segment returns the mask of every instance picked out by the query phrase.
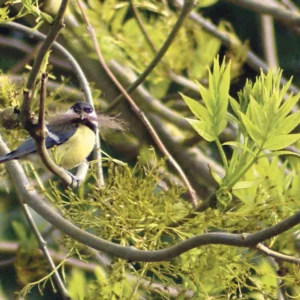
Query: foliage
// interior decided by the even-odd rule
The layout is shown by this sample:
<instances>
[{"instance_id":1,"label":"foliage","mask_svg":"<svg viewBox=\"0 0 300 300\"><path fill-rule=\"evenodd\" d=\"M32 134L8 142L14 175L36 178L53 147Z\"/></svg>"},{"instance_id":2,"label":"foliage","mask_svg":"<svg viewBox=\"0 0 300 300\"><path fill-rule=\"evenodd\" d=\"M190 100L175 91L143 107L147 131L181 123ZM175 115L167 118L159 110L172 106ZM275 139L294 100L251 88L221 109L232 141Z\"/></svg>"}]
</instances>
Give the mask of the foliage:
<instances>
[{"instance_id":1,"label":"foliage","mask_svg":"<svg viewBox=\"0 0 300 300\"><path fill-rule=\"evenodd\" d=\"M103 148L109 154L104 158L105 188L96 186L96 172L92 161L89 176L78 190L63 189L57 179L51 179L42 169L36 169L30 164L23 164L32 183L65 218L85 230L108 241L142 250L157 250L169 247L189 238L209 232L252 233L276 224L294 214L298 209L300 188L299 135L299 112L294 110L298 103L300 95L289 93L292 79L282 84L282 70L273 70L242 82L241 78L250 45L247 41L240 41L231 25L222 19L216 27L219 34L231 37L232 47L224 51L220 37L207 32L194 21L187 19L167 53L147 78L143 90L133 93L133 97L150 121L166 146L188 176L199 198L208 199L212 192L218 200L200 212L195 211L188 199L188 193L167 159L161 158L157 147L149 149L149 134L126 105L119 105L115 112L130 123L132 132L123 134L112 132L104 135ZM49 246L56 254L60 252L77 259L72 262L62 259L57 263L72 299L238 299L277 299L279 291L283 290L295 298L299 296L299 266L270 258L254 249L209 245L196 248L168 261L151 263L127 261L101 253L108 263L96 261L90 249L58 231L45 230ZM153 47L142 33L129 1L87 0L85 11L95 30L98 42L106 60L116 60L125 70L128 82L133 71L138 75L148 66L178 18L178 12L169 2L148 0L133 1ZM41 256L35 239L27 227L16 199L16 190L5 169L1 166L0 198L1 240L8 243L8 239L18 243L19 249L15 250L14 275L17 279L11 291L7 289L8 284L0 281L0 287L8 297L17 291L29 299L39 299L39 293L52 300L56 287L48 264ZM65 18L66 27L59 42L65 46L82 66L90 81L96 107L107 107L118 93L99 67L94 48L74 2L70 6ZM0 101L3 109L0 114L1 136L13 148L26 138L27 133L19 127L18 119L9 122L22 101L22 90L31 69L31 56L24 62L18 54L15 63L23 62L18 82L1 64ZM52 51L48 51L44 58L42 69L51 72L47 102L49 114L62 109L82 97L71 69ZM0 22L16 21L31 24L32 30L48 30L59 8L49 1L27 1L8 1L0 10ZM274 238L264 241L264 245L275 251L297 257L299 225ZM200 1L194 10L199 15L217 6L218 0ZM39 217L35 216L38 227L43 232L47 223ZM39 87L38 81L34 93L34 104L38 103ZM232 88L237 80L242 87L236 95ZM10 32L6 35L16 40L18 36ZM33 52L35 45L25 39ZM184 80L175 80L173 74ZM200 158L203 170L199 166Z\"/></svg>"},{"instance_id":2,"label":"foliage","mask_svg":"<svg viewBox=\"0 0 300 300\"><path fill-rule=\"evenodd\" d=\"M292 81L288 81L281 89L280 83L281 73L278 69L275 73L272 69L266 75L262 72L254 83L247 81L245 87L239 94L239 102L229 96L229 76L230 62L226 69L224 61L220 68L216 59L214 63L213 73L209 73L209 90L199 85L201 95L205 106L190 98L185 96L183 98L193 113L201 121L188 119L196 131L207 141L216 141L225 168L225 176L221 179L217 174L213 174L220 187L217 193L218 199L225 207L232 198L231 193L233 191L255 187L266 181L269 177L260 175L255 166L262 162L264 157L271 157L283 155L298 155L294 153L283 149L298 141L300 134L291 133L300 123L299 112L291 113L292 107L298 102L300 95L289 95L285 102L282 102ZM228 119L238 127L237 139L223 144L235 147L230 160L228 160L218 138L226 126ZM251 180L243 180L245 175L251 169L252 176ZM234 115L227 111L229 97ZM274 162L278 173L278 161L275 157Z\"/></svg>"}]
</instances>

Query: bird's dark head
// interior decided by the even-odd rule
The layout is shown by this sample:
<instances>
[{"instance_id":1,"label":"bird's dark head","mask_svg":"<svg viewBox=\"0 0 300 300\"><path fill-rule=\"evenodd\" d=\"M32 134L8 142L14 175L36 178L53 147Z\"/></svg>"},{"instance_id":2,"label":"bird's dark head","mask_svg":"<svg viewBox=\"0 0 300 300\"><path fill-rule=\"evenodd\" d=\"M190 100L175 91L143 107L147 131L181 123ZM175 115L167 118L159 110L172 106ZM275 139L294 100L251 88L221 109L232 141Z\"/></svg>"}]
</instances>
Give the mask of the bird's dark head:
<instances>
[{"instance_id":1,"label":"bird's dark head","mask_svg":"<svg viewBox=\"0 0 300 300\"><path fill-rule=\"evenodd\" d=\"M77 102L70 108L68 112L73 113L75 113L79 115L82 119L89 116L96 116L95 112L93 108L89 103L85 102Z\"/></svg>"},{"instance_id":2,"label":"bird's dark head","mask_svg":"<svg viewBox=\"0 0 300 300\"><path fill-rule=\"evenodd\" d=\"M97 116L96 112L94 110L93 106L86 102L81 101L83 102L78 102L72 105L71 107L64 115L66 119L70 119L71 122L79 123L83 123L89 127L93 130L95 130L98 125Z\"/></svg>"},{"instance_id":3,"label":"bird's dark head","mask_svg":"<svg viewBox=\"0 0 300 300\"><path fill-rule=\"evenodd\" d=\"M57 126L66 124L71 123L80 123L84 124L94 130L98 127L114 129L124 131L127 127L127 123L114 117L103 115L97 115L92 105L86 102L78 102L73 104L69 110L65 113L59 114L51 118L50 122L52 126Z\"/></svg>"}]
</instances>

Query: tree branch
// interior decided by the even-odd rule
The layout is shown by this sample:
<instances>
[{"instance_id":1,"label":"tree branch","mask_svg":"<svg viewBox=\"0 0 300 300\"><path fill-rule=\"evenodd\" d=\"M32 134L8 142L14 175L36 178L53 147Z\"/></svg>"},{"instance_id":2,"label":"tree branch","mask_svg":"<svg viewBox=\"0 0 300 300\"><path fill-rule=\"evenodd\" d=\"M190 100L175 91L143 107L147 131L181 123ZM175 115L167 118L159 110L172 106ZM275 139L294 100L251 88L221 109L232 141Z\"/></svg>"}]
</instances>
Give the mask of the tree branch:
<instances>
[{"instance_id":1,"label":"tree branch","mask_svg":"<svg viewBox=\"0 0 300 300\"><path fill-rule=\"evenodd\" d=\"M229 49L233 49L240 46L225 32L220 31L215 25L208 21L203 18L195 12L191 11L188 17L198 24L206 31L221 40L222 44ZM252 51L248 51L247 54L246 63L254 70L259 73L261 69L265 74L268 70L268 65L262 60ZM289 90L295 94L297 94L300 92L299 88L292 84L291 83ZM180 8L183 6L182 0L173 0L174 5ZM284 85L288 81L283 77L281 77L281 84Z\"/></svg>"},{"instance_id":2,"label":"tree branch","mask_svg":"<svg viewBox=\"0 0 300 300\"><path fill-rule=\"evenodd\" d=\"M266 255L267 255L276 259L277 259L288 262L296 264L300 264L300 258L295 257L283 254L272 250L265 246L261 243L260 243L256 245L256 248L260 251Z\"/></svg>"},{"instance_id":3,"label":"tree branch","mask_svg":"<svg viewBox=\"0 0 300 300\"><path fill-rule=\"evenodd\" d=\"M10 161L6 163L6 167L16 189L18 196L46 220L65 234L83 244L91 247L95 249L118 257L130 261L134 261L155 262L169 260L178 256L194 248L199 247L204 245L217 244L240 247L256 247L257 244L280 234L292 228L300 223L300 211L273 226L267 228L252 234L234 234L219 232L214 232L202 234L178 243L168 248L160 250L150 251L139 250L133 247L127 246L123 246L107 241L81 229L65 219L57 213L48 207L42 196L35 191L30 184L23 170L17 161ZM0 137L0 155L10 151Z\"/></svg>"},{"instance_id":4,"label":"tree branch","mask_svg":"<svg viewBox=\"0 0 300 300\"><path fill-rule=\"evenodd\" d=\"M261 15L260 17L261 29L261 42L263 46L264 57L266 61L269 68L274 68L278 67L277 51L275 34L274 29L274 25L273 18L267 15Z\"/></svg>"},{"instance_id":5,"label":"tree branch","mask_svg":"<svg viewBox=\"0 0 300 300\"><path fill-rule=\"evenodd\" d=\"M147 77L161 60L164 55L171 45L178 32L182 25L185 19L195 5L195 0L185 0L181 8L181 12L175 24L167 38L164 43L144 72L139 76L137 80L130 85L126 90L129 95L132 92L141 84L142 84ZM124 97L124 94L120 94L117 98L113 100L109 107L105 111L110 111L114 109Z\"/></svg>"},{"instance_id":6,"label":"tree branch","mask_svg":"<svg viewBox=\"0 0 300 300\"><path fill-rule=\"evenodd\" d=\"M262 14L264 14L272 16L273 18L283 22L284 23L290 25L300 25L300 14L297 12L292 11L285 9L282 5L278 4L278 2L271 0L259 1L261 0L223 0L223 1L232 3L236 5L250 10Z\"/></svg>"},{"instance_id":7,"label":"tree branch","mask_svg":"<svg viewBox=\"0 0 300 300\"><path fill-rule=\"evenodd\" d=\"M144 278L141 278L137 275L126 274L126 278L129 283L133 285L139 282L139 283L143 289L161 293L170 297L177 297L184 294L186 300L192 298L195 294L193 290L186 290L182 288L176 286L164 285L160 283L153 281L153 279L149 280ZM97 268L99 268L99 263L107 271L108 267L112 267L110 265L108 266L101 261L100 263L97 258L96 262L87 262L71 257L67 257L67 254L54 251L50 249L49 252L52 258L55 262L59 263L64 260L66 266L78 268L84 271L94 273ZM14 242L6 242L2 241L0 244L0 254L15 254L19 248L19 244ZM5 267L14 263L16 257L13 257L0 261L0 268ZM99 253L94 250L96 255Z\"/></svg>"},{"instance_id":8,"label":"tree branch","mask_svg":"<svg viewBox=\"0 0 300 300\"><path fill-rule=\"evenodd\" d=\"M79 82L81 88L85 96L86 101L94 107L94 104L89 84L80 66L77 62L75 58L71 54L71 53L58 43L53 41L52 48L63 56L70 64ZM24 33L30 37L35 38L42 41L46 39L45 35L37 31L32 31L32 29L20 24L14 22L0 23L0 27L8 28L14 30ZM101 159L100 144L100 139L99 134L97 128L96 137L97 135L96 142L94 153L94 158L97 162L97 172L99 183L103 182L103 176Z\"/></svg>"},{"instance_id":9,"label":"tree branch","mask_svg":"<svg viewBox=\"0 0 300 300\"><path fill-rule=\"evenodd\" d=\"M35 136L34 136L36 143L37 151L43 163L47 168L51 172L55 175L59 177L64 183L64 184L69 186L72 185L73 181L72 177L62 168L56 165L56 164L51 158L46 147L45 143L45 139L47 134L45 125L45 107L46 93L46 89L47 73L42 73L41 86L40 103L39 112L38 125L35 131Z\"/></svg>"},{"instance_id":10,"label":"tree branch","mask_svg":"<svg viewBox=\"0 0 300 300\"><path fill-rule=\"evenodd\" d=\"M30 113L31 113L31 104L33 92L40 69L44 58L47 52L51 47L58 35L60 30L63 28L63 17L67 8L69 0L62 0L60 7L53 24L50 28L49 32L37 54L36 58L34 62L25 88L23 94L23 101L21 106L20 117L23 127L32 135L34 135L34 131L35 129L32 125L32 121Z\"/></svg>"},{"instance_id":11,"label":"tree branch","mask_svg":"<svg viewBox=\"0 0 300 300\"><path fill-rule=\"evenodd\" d=\"M108 75L120 91L122 93L122 97L124 96L137 116L138 116L147 129L154 141L157 146L160 150L168 159L171 165L175 168L185 185L187 189L192 203L195 208L197 206L198 200L195 192L188 179L183 171L180 166L167 149L161 140L153 127L147 118L144 113L136 104L125 89L122 86L112 73L108 67L104 59L98 44L96 36L92 27L81 5L79 0L77 0L78 5L81 11L83 17L86 23L98 57L100 63Z\"/></svg>"},{"instance_id":12,"label":"tree branch","mask_svg":"<svg viewBox=\"0 0 300 300\"><path fill-rule=\"evenodd\" d=\"M29 208L26 203L23 202L21 198L20 199L21 205L23 209L26 218L34 234L35 235L39 245L39 247L43 253L44 256L50 266L50 267L53 272L54 280L59 291L63 299L67 300L71 299L58 272L50 254L49 250L48 250L46 241L44 240L37 227L30 212Z\"/></svg>"}]
</instances>

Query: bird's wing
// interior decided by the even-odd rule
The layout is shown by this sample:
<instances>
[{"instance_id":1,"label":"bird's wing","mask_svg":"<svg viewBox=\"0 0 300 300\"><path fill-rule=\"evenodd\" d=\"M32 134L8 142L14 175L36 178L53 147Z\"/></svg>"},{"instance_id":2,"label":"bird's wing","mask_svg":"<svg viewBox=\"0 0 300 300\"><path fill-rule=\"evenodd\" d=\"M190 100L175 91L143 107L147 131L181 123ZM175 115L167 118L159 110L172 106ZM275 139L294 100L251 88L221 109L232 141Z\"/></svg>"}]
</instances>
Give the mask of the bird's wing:
<instances>
[{"instance_id":1,"label":"bird's wing","mask_svg":"<svg viewBox=\"0 0 300 300\"><path fill-rule=\"evenodd\" d=\"M48 134L45 141L46 148L49 149L57 145L59 145L63 143L69 139L75 133L76 129L76 125L70 126L64 126L66 127L61 130L63 128L58 128L58 126L51 126L51 124L48 124L47 129L48 127ZM0 163L6 161L13 159L17 159L26 155L36 152L36 145L35 140L31 137L27 139L17 148L17 149L0 158Z\"/></svg>"}]
</instances>

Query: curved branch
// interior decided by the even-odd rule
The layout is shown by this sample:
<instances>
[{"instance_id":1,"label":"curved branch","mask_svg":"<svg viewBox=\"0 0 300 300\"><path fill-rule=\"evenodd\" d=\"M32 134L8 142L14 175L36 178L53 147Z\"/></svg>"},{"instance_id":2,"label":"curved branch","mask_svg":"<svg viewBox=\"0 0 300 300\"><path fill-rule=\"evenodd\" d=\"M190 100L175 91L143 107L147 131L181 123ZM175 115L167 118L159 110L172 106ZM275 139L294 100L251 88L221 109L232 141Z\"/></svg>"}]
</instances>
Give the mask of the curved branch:
<instances>
[{"instance_id":1,"label":"curved branch","mask_svg":"<svg viewBox=\"0 0 300 300\"><path fill-rule=\"evenodd\" d=\"M30 114L31 112L31 103L32 99L33 91L35 87L37 77L40 71L41 66L47 52L51 47L58 35L60 30L64 27L63 18L68 5L69 0L62 0L59 10L53 24L50 28L49 32L39 50L37 54L27 81L26 88L23 94L23 101L21 106L20 117L23 126L31 135L34 134L34 127L32 126L32 122Z\"/></svg>"},{"instance_id":2,"label":"curved branch","mask_svg":"<svg viewBox=\"0 0 300 300\"><path fill-rule=\"evenodd\" d=\"M50 266L53 273L55 283L56 283L57 287L61 294L62 298L66 300L70 300L71 298L68 294L68 292L59 273L56 267L49 250L48 250L46 241L43 238L36 225L32 216L29 208L26 203L21 203L25 216L37 240L39 245L39 247L43 253L43 255L47 261Z\"/></svg>"},{"instance_id":3,"label":"curved branch","mask_svg":"<svg viewBox=\"0 0 300 300\"><path fill-rule=\"evenodd\" d=\"M72 238L83 244L87 245L93 248L130 261L134 261L155 262L169 260L178 256L194 248L211 244L218 244L241 247L254 247L259 243L282 233L286 231L300 223L300 212L299 212L275 225L252 234L234 234L219 232L206 233L186 240L178 243L168 248L160 250L150 251L139 250L133 247L123 246L107 241L92 234L84 231L65 219L57 213L48 207L42 196L35 191L30 184L23 170L17 161L11 161L6 163L7 170L13 182L20 199L25 202L41 216L55 227ZM0 155L10 151L0 137Z\"/></svg>"},{"instance_id":4,"label":"curved branch","mask_svg":"<svg viewBox=\"0 0 300 300\"><path fill-rule=\"evenodd\" d=\"M164 43L144 72L140 75L138 79L129 86L126 90L129 95L132 92L141 84L142 84L147 77L161 60L164 55L171 45L178 32L182 25L185 19L190 12L194 6L195 2L194 0L184 0L181 10L181 12L175 24L167 38ZM116 107L119 103L125 96L121 93L117 98L113 100L109 107L105 111L109 111Z\"/></svg>"},{"instance_id":5,"label":"curved branch","mask_svg":"<svg viewBox=\"0 0 300 300\"><path fill-rule=\"evenodd\" d=\"M186 175L180 166L174 158L170 153L149 121L142 110L138 106L119 82L108 67L106 63L99 47L95 33L81 5L79 0L77 2L85 22L87 25L93 44L95 48L98 59L101 65L104 69L107 74L122 94L130 105L135 114L138 116L147 129L152 138L157 146L160 150L167 158L170 163L175 169L178 173L183 182L186 187L192 203L194 207L197 207L198 200L195 192Z\"/></svg>"},{"instance_id":6,"label":"curved branch","mask_svg":"<svg viewBox=\"0 0 300 300\"><path fill-rule=\"evenodd\" d=\"M220 31L215 25L201 17L197 13L192 11L189 15L189 18L196 22L198 24L206 31L221 40L222 44L226 47L230 49L238 46L234 40L230 38L230 36L225 32ZM246 63L254 70L259 73L261 69L266 73L268 71L268 67L266 63L262 60L252 51L248 51L247 54ZM291 83L289 90L295 94L300 92L299 88L292 84ZM174 5L180 8L183 6L182 0L173 0ZM282 77L281 80L281 84L284 85L288 81Z\"/></svg>"},{"instance_id":7,"label":"curved branch","mask_svg":"<svg viewBox=\"0 0 300 300\"><path fill-rule=\"evenodd\" d=\"M284 261L296 264L300 264L300 258L295 257L280 253L272 250L265 246L261 243L260 243L256 245L256 248L263 253L271 257Z\"/></svg>"},{"instance_id":8,"label":"curved branch","mask_svg":"<svg viewBox=\"0 0 300 300\"><path fill-rule=\"evenodd\" d=\"M223 1L232 3L236 5L250 10L258 13L263 14L269 15L280 21L281 21L286 24L293 25L300 25L300 13L285 9L284 7L280 5L276 2L271 0L267 1L255 0L223 0Z\"/></svg>"},{"instance_id":9,"label":"curved branch","mask_svg":"<svg viewBox=\"0 0 300 300\"><path fill-rule=\"evenodd\" d=\"M43 163L47 168L51 172L55 175L59 177L67 186L71 186L73 182L72 177L62 168L57 165L51 158L47 150L45 143L46 134L45 129L45 110L46 90L47 74L43 72L41 80L40 104L39 111L38 124L36 128L35 134L35 138L37 151ZM73 186L76 187L78 186Z\"/></svg>"},{"instance_id":10,"label":"curved branch","mask_svg":"<svg viewBox=\"0 0 300 300\"><path fill-rule=\"evenodd\" d=\"M193 290L186 290L180 287L169 285L164 285L153 280L143 278L139 277L141 276L128 274L126 272L126 279L129 283L133 285L139 283L142 288L156 292L158 292L170 297L178 297L183 294L186 297L183 299L188 299L192 298L195 294ZM87 272L95 273L95 269L99 268L99 265L107 269L103 262L98 262L98 260L95 262L86 262L76 258L70 257L65 253L62 253L49 249L49 252L52 258L55 262L59 263L64 260L66 266L78 268ZM19 248L19 244L15 242L5 242L1 241L0 244L0 254L15 254ZM13 257L0 261L0 268L5 267L14 263L17 258ZM99 255L97 251L96 253Z\"/></svg>"},{"instance_id":11,"label":"curved branch","mask_svg":"<svg viewBox=\"0 0 300 300\"><path fill-rule=\"evenodd\" d=\"M94 104L91 91L87 80L80 66L70 52L57 42L53 42L52 47L55 51L59 52L61 55L65 57L70 64L78 80L80 87L85 95L86 101L94 107ZM1 23L0 26L21 32L29 36L30 37L35 38L42 41L46 39L45 35L37 31L32 31L32 29L20 24L13 22ZM97 171L98 179L101 186L103 182L102 161L100 147L100 139L98 130L97 128L96 137L96 143L94 151L94 158L97 162Z\"/></svg>"}]
</instances>

